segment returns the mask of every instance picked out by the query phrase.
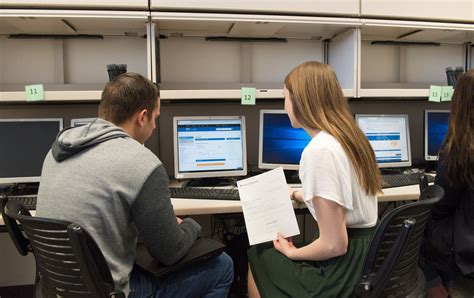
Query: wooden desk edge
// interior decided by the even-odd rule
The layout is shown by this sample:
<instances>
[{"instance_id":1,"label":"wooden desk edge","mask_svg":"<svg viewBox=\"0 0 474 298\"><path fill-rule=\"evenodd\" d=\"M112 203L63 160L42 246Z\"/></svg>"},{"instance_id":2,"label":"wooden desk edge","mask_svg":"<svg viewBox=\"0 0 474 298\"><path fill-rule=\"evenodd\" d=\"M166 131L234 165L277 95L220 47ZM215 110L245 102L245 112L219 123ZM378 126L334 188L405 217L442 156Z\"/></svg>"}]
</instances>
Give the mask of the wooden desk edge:
<instances>
[{"instance_id":1,"label":"wooden desk edge","mask_svg":"<svg viewBox=\"0 0 474 298\"><path fill-rule=\"evenodd\" d=\"M176 216L191 215L206 215L213 214L236 213L242 212L240 201L210 200L180 199L171 199ZM412 185L400 187L383 189L384 194L377 197L378 201L379 202L418 200L419 195L419 190L418 185ZM4 225L3 220L0 215L0 226ZM32 209L32 215L36 212Z\"/></svg>"}]
</instances>

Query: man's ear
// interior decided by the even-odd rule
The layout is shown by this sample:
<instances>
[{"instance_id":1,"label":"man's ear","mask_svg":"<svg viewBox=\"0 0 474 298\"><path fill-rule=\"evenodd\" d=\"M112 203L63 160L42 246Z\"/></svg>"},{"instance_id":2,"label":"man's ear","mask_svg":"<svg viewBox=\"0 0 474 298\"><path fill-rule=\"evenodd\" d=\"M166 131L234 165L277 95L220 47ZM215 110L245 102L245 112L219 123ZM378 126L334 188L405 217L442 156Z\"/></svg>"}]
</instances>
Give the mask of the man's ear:
<instances>
[{"instance_id":1,"label":"man's ear","mask_svg":"<svg viewBox=\"0 0 474 298\"><path fill-rule=\"evenodd\" d=\"M147 109L142 109L144 110L139 111L137 115L137 121L139 125L140 126L144 126L148 117L148 113Z\"/></svg>"}]
</instances>

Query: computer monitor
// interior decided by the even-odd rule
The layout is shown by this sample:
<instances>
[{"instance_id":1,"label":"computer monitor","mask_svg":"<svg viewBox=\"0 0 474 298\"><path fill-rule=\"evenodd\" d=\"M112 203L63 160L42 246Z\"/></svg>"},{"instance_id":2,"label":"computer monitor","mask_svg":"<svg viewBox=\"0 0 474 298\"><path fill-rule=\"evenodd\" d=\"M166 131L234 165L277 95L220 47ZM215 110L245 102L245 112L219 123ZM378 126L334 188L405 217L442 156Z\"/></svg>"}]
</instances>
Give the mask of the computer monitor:
<instances>
[{"instance_id":1,"label":"computer monitor","mask_svg":"<svg viewBox=\"0 0 474 298\"><path fill-rule=\"evenodd\" d=\"M237 176L245 176L247 172L245 116L243 116L196 116L192 117L173 117L175 179L201 178Z\"/></svg>"},{"instance_id":2,"label":"computer monitor","mask_svg":"<svg viewBox=\"0 0 474 298\"><path fill-rule=\"evenodd\" d=\"M71 119L71 127L76 127L86 125L93 121L97 119L98 118L74 118L76 119Z\"/></svg>"},{"instance_id":3,"label":"computer monitor","mask_svg":"<svg viewBox=\"0 0 474 298\"><path fill-rule=\"evenodd\" d=\"M425 110L424 117L424 156L426 161L436 161L438 158L438 154L440 149L448 130L450 110Z\"/></svg>"},{"instance_id":4,"label":"computer monitor","mask_svg":"<svg viewBox=\"0 0 474 298\"><path fill-rule=\"evenodd\" d=\"M45 157L55 140L58 133L63 127L63 118L43 118L41 119L0 119L0 184L39 182L43 163Z\"/></svg>"},{"instance_id":5,"label":"computer monitor","mask_svg":"<svg viewBox=\"0 0 474 298\"><path fill-rule=\"evenodd\" d=\"M260 110L260 117L259 142L259 157L258 166L262 169L271 169L279 167L288 170L298 170L302 152L312 138L301 128L293 128L287 113L283 110Z\"/></svg>"},{"instance_id":6,"label":"computer monitor","mask_svg":"<svg viewBox=\"0 0 474 298\"><path fill-rule=\"evenodd\" d=\"M409 130L408 115L360 115L356 115L356 122L367 137L374 151L377 163L380 168L393 167L407 167L411 166L411 156Z\"/></svg>"}]
</instances>

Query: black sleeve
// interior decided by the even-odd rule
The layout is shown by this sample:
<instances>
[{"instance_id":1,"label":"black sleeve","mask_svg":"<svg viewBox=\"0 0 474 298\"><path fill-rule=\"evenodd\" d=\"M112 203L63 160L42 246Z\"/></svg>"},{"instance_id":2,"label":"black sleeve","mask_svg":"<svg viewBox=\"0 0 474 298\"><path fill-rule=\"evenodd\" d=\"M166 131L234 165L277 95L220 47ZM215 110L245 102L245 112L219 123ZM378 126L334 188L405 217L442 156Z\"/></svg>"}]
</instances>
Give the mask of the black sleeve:
<instances>
[{"instance_id":1,"label":"black sleeve","mask_svg":"<svg viewBox=\"0 0 474 298\"><path fill-rule=\"evenodd\" d=\"M445 197L433 206L432 211L432 216L434 220L438 220L452 216L454 216L456 209L459 204L459 201L462 190L463 189L455 188L449 183L449 181L446 176L446 168L444 164L445 157L441 152L439 159L437 163L437 168L436 175L435 184L440 186L444 189L445 193Z\"/></svg>"},{"instance_id":2,"label":"black sleeve","mask_svg":"<svg viewBox=\"0 0 474 298\"><path fill-rule=\"evenodd\" d=\"M168 190L169 180L162 164L152 172L143 186L136 200L131 207L132 216L148 251L153 258L166 265L173 264L182 258L190 249L199 235L201 230L200 225L191 218L184 219L182 223L178 225L176 218L170 199L169 188Z\"/></svg>"}]
</instances>

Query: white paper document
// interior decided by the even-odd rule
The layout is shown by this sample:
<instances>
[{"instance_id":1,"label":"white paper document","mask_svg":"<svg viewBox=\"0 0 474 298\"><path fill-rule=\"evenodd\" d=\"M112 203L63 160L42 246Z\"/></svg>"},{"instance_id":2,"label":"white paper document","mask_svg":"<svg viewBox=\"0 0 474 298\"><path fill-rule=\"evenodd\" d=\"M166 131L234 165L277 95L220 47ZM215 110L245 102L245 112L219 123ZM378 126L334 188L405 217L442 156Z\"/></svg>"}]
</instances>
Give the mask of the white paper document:
<instances>
[{"instance_id":1,"label":"white paper document","mask_svg":"<svg viewBox=\"0 0 474 298\"><path fill-rule=\"evenodd\" d=\"M247 179L238 181L237 183L250 245L276 240L278 231L284 238L300 234L299 229L291 200L288 193L288 188L282 168L281 167Z\"/></svg>"}]
</instances>

